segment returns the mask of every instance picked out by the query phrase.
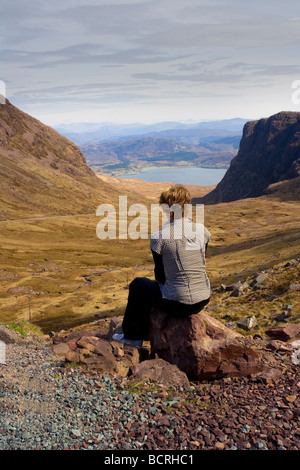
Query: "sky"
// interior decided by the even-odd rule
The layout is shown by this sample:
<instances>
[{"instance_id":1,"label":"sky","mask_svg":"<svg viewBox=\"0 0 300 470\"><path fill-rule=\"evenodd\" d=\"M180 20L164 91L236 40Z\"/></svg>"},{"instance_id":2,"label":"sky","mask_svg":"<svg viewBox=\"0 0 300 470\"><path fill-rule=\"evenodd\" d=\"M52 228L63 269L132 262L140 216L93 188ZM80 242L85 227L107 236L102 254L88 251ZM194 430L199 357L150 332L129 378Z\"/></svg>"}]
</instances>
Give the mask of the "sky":
<instances>
[{"instance_id":1,"label":"sky","mask_svg":"<svg viewBox=\"0 0 300 470\"><path fill-rule=\"evenodd\" d=\"M1 0L0 29L0 91L6 89L6 96L12 104L49 125L78 122L145 123L168 121L201 121L236 118L255 119L269 116L280 111L300 111L300 104L293 99L293 83L300 85L300 17L299 2L291 0L187 0L36 0Z\"/></svg>"}]
</instances>

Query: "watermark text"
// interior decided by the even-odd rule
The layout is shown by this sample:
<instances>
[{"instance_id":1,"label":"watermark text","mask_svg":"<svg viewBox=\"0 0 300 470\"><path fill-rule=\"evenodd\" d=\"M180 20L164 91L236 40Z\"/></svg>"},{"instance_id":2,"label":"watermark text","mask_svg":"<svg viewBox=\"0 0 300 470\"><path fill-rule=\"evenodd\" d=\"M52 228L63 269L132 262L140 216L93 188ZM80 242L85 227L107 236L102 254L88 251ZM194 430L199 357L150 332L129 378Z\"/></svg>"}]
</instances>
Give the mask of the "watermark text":
<instances>
[{"instance_id":1,"label":"watermark text","mask_svg":"<svg viewBox=\"0 0 300 470\"><path fill-rule=\"evenodd\" d=\"M300 80L294 80L291 87L296 90L292 93L292 103L297 105L300 104Z\"/></svg>"},{"instance_id":2,"label":"watermark text","mask_svg":"<svg viewBox=\"0 0 300 470\"><path fill-rule=\"evenodd\" d=\"M96 214L102 218L97 224L96 233L98 238L102 240L107 239L130 239L135 240L139 239L158 238L170 239L172 237L175 239L181 239L184 237L189 240L199 238L200 232L204 230L204 204L198 204L194 207L190 204L186 204L182 208L180 204L174 204L170 207L166 204L150 204L150 211L145 204L135 203L128 207L127 196L119 196L119 203L117 208L112 204L105 203L98 206ZM193 221L193 212L194 216L195 221Z\"/></svg>"}]
</instances>

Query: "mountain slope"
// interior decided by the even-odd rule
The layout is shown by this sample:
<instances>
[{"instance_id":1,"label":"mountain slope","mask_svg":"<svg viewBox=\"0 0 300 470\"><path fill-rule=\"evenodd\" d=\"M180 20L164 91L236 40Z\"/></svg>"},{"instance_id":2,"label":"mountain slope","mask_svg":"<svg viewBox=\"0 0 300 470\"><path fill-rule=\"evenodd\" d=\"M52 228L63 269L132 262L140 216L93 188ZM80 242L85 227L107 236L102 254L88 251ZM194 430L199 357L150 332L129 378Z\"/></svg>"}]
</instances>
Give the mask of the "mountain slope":
<instances>
[{"instance_id":1,"label":"mountain slope","mask_svg":"<svg viewBox=\"0 0 300 470\"><path fill-rule=\"evenodd\" d=\"M200 201L207 204L213 204L221 202L228 202L240 199L259 196L264 194L269 186L277 182L293 179L300 175L300 113L294 112L280 112L270 117L246 123L243 130L243 135L238 153L231 162L230 167L221 181L214 190Z\"/></svg>"},{"instance_id":2,"label":"mountain slope","mask_svg":"<svg viewBox=\"0 0 300 470\"><path fill-rule=\"evenodd\" d=\"M108 198L112 201L117 198L117 191L109 185L100 181L86 163L84 156L77 146L51 128L18 109L7 100L0 108L0 220L9 219L60 214L94 213L98 205Z\"/></svg>"}]
</instances>

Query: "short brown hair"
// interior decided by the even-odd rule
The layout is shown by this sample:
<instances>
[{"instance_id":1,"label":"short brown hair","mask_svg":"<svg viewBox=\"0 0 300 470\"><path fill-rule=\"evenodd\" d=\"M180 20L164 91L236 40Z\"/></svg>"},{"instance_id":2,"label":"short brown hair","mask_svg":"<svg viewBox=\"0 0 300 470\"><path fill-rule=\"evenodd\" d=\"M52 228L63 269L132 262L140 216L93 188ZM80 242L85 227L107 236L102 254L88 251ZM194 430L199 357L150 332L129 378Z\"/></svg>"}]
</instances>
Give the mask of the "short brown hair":
<instances>
[{"instance_id":1,"label":"short brown hair","mask_svg":"<svg viewBox=\"0 0 300 470\"><path fill-rule=\"evenodd\" d=\"M162 192L160 196L159 203L160 204L166 204L170 207L175 204L179 204L181 206L182 212L182 217L184 214L184 205L186 204L190 204L191 200L191 196L189 192L183 185L179 184L174 184L168 189ZM174 217L174 213L172 216L172 212L170 213L171 217Z\"/></svg>"}]
</instances>

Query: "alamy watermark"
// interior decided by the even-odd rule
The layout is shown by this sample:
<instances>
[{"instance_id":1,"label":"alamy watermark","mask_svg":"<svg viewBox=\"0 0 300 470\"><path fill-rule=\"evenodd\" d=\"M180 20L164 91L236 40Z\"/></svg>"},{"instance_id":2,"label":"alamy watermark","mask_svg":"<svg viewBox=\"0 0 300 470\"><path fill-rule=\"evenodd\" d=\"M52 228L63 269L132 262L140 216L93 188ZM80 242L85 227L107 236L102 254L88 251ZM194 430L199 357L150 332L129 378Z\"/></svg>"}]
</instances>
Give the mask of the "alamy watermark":
<instances>
[{"instance_id":1,"label":"alamy watermark","mask_svg":"<svg viewBox=\"0 0 300 470\"><path fill-rule=\"evenodd\" d=\"M296 90L292 93L292 103L298 105L296 104L300 104L300 80L296 80L292 82L291 88Z\"/></svg>"},{"instance_id":2,"label":"alamy watermark","mask_svg":"<svg viewBox=\"0 0 300 470\"><path fill-rule=\"evenodd\" d=\"M102 204L97 207L96 215L103 218L98 222L96 230L97 237L102 240L107 239L148 239L149 237L182 239L183 238L191 240L199 237L204 229L204 204L197 204L193 207L192 204L185 204L183 209L180 204L174 204L170 207L166 204L151 204L149 210L146 205L139 203L135 203L128 207L128 203L127 196L119 196L119 204L117 208L112 204ZM193 220L193 208L194 209L195 222ZM172 224L175 229L171 230ZM174 221L174 224L169 223Z\"/></svg>"},{"instance_id":3,"label":"alamy watermark","mask_svg":"<svg viewBox=\"0 0 300 470\"><path fill-rule=\"evenodd\" d=\"M0 341L0 364L6 364L6 344L2 341Z\"/></svg>"},{"instance_id":4,"label":"alamy watermark","mask_svg":"<svg viewBox=\"0 0 300 470\"><path fill-rule=\"evenodd\" d=\"M4 81L0 80L0 104L6 104L6 86Z\"/></svg>"}]
</instances>

